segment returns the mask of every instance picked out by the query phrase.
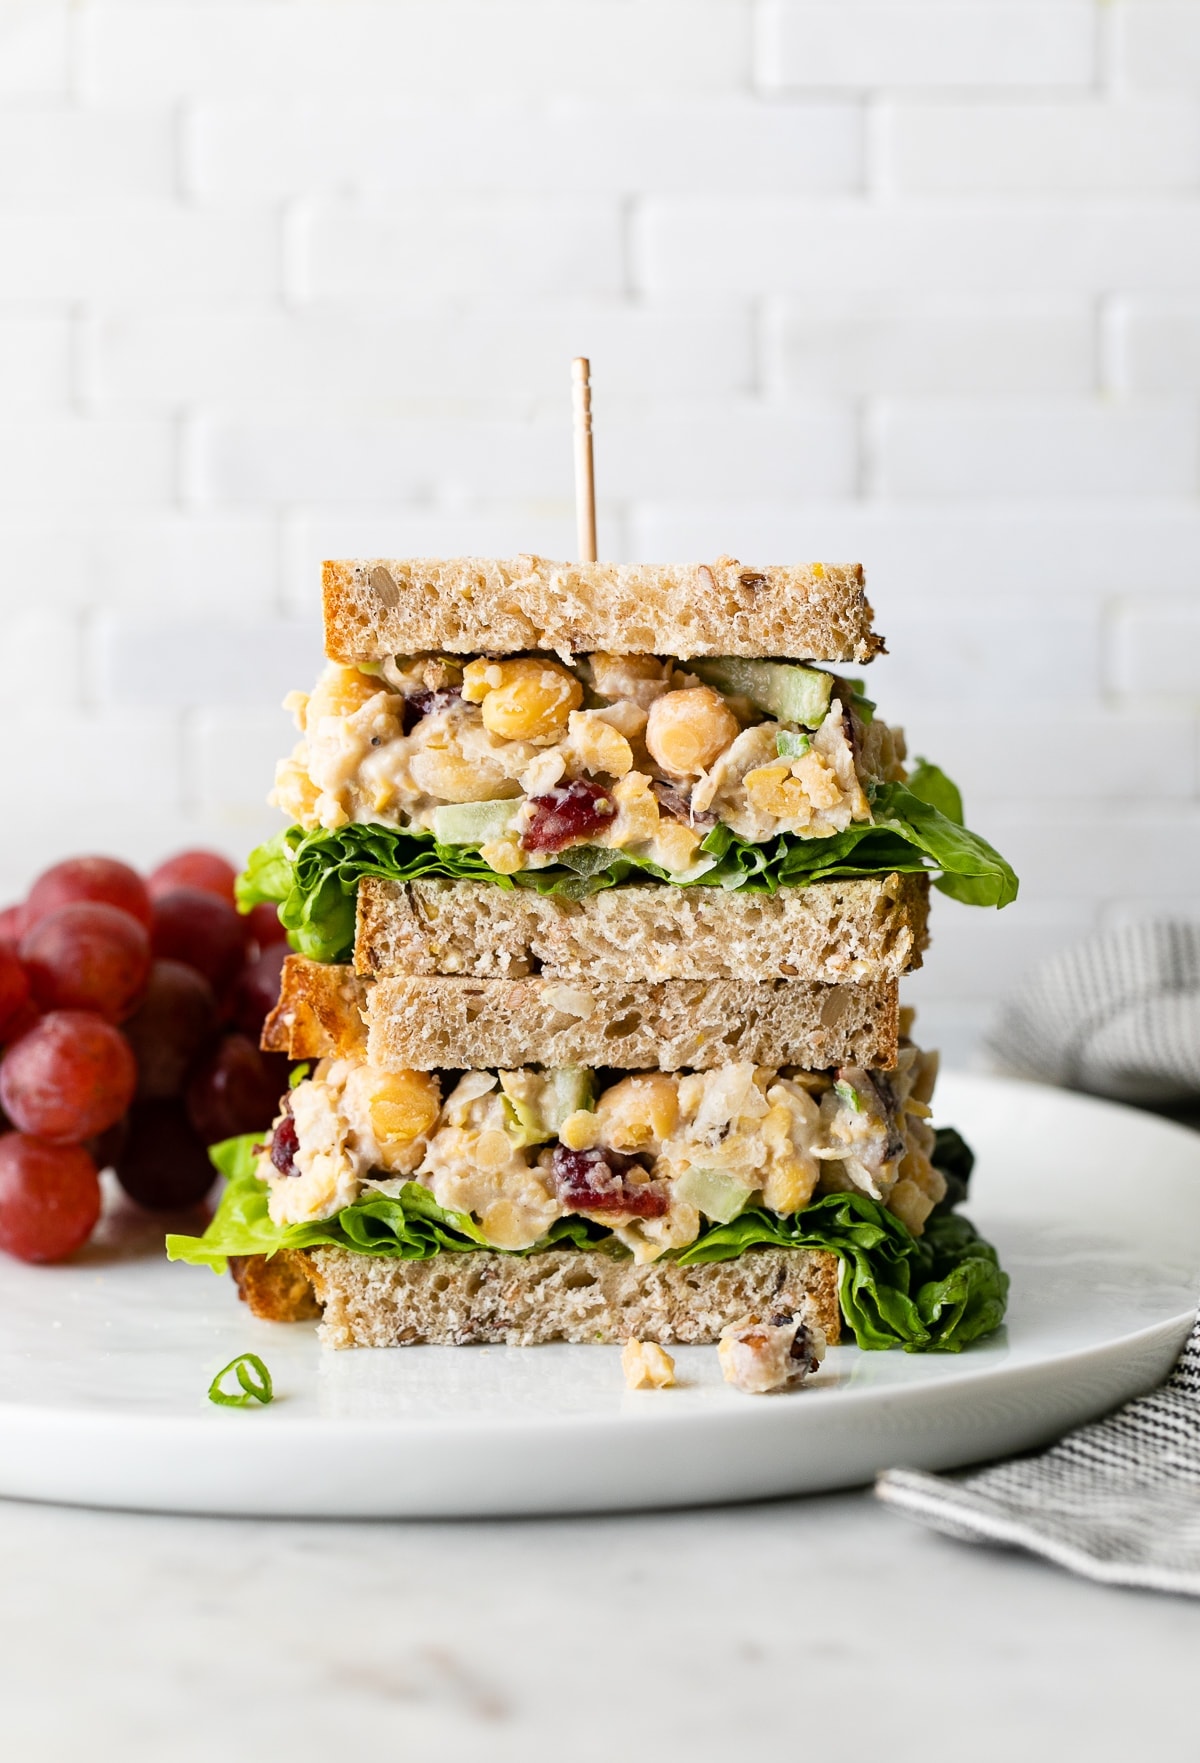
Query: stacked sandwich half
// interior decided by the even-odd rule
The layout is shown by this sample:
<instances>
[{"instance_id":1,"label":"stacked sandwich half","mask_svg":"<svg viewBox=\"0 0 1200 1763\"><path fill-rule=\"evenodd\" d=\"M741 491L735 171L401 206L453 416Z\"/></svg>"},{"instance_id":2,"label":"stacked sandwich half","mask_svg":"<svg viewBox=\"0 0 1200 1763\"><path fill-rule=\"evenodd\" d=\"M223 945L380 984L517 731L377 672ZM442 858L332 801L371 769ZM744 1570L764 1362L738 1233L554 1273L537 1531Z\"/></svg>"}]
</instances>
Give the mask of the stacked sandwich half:
<instances>
[{"instance_id":1,"label":"stacked sandwich half","mask_svg":"<svg viewBox=\"0 0 1200 1763\"><path fill-rule=\"evenodd\" d=\"M963 826L957 791L933 765L906 768L904 741L845 672L881 651L856 565L748 569L729 559L695 567L567 565L519 559L329 563L324 572L327 669L312 693L292 698L302 740L278 771L274 797L292 824L250 859L242 903L275 900L294 944L264 1043L300 1062L269 1137L220 1147L227 1191L204 1238L170 1240L176 1257L231 1269L255 1313L280 1319L321 1313L332 1346L490 1342L712 1342L740 1318L759 1318L798 1360L797 1342L854 1336L861 1346L958 1347L999 1324L1007 1285L992 1252L953 1208L964 1192L970 1152L931 1120L936 1057L913 1044L897 988L925 947L929 881L973 904L1005 905L1016 886L1005 860Z\"/></svg>"}]
</instances>

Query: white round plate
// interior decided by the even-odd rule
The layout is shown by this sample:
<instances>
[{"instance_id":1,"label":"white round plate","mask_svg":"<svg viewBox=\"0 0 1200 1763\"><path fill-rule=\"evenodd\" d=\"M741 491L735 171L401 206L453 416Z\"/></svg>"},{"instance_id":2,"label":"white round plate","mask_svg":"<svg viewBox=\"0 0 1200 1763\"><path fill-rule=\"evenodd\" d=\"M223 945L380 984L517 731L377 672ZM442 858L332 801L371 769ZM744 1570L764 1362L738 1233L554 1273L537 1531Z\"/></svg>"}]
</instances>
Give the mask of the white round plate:
<instances>
[{"instance_id":1,"label":"white round plate","mask_svg":"<svg viewBox=\"0 0 1200 1763\"><path fill-rule=\"evenodd\" d=\"M939 1086L938 1117L958 1125L979 1154L968 1213L997 1246L1013 1281L1007 1328L960 1355L869 1353L838 1346L804 1389L750 1398L723 1385L713 1348L677 1349L677 1389L627 1393L616 1348L581 1346L322 1351L312 1326L259 1323L237 1302L229 1280L161 1259L161 1225L119 1216L71 1266L36 1269L5 1260L0 1270L0 1495L130 1508L282 1516L471 1516L611 1510L784 1495L861 1483L885 1466L947 1468L1035 1446L1149 1388L1165 1375L1184 1341L1200 1290L1200 1135L1133 1111L1033 1085L948 1074ZM278 1397L269 1408L219 1409L205 1399L212 1374L242 1351L257 1351L271 1368Z\"/></svg>"}]
</instances>

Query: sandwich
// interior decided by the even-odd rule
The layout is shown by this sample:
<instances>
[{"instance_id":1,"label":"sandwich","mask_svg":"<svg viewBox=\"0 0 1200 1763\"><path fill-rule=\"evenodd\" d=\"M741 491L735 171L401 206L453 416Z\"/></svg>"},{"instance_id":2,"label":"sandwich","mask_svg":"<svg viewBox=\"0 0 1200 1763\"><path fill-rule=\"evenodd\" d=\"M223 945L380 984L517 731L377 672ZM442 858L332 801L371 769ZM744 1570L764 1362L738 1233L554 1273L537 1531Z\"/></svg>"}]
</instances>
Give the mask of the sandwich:
<instances>
[{"instance_id":1,"label":"sandwich","mask_svg":"<svg viewBox=\"0 0 1200 1763\"><path fill-rule=\"evenodd\" d=\"M274 901L297 950L317 959L347 961L354 948L356 886L365 877L399 883L475 881L574 902L629 884L655 883L712 894L769 894L818 881L933 874L942 891L969 903L1002 907L1016 896L1016 876L998 852L963 826L960 794L935 764L907 765L903 734L879 717L860 680L833 668L865 663L882 650L857 565L748 569L727 558L693 568L555 564L530 556L504 561L327 563L323 574L327 669L313 691L289 698L302 738L278 770L273 798L292 824L252 855L240 892L243 905Z\"/></svg>"},{"instance_id":2,"label":"sandwich","mask_svg":"<svg viewBox=\"0 0 1200 1763\"><path fill-rule=\"evenodd\" d=\"M843 669L882 651L857 565L746 569L730 559L690 568L556 564L522 559L331 563L323 571L327 669L312 693L290 698L302 738L278 769L273 798L291 824L250 858L238 898L276 903L292 945L263 1044L297 1062L271 1131L216 1148L227 1188L203 1237L169 1239L172 1257L231 1272L254 1313L279 1321L317 1315L332 1347L539 1341L716 1343L749 1318L800 1358L799 1341L956 1350L995 1328L1004 1314L1007 1276L961 1213L972 1157L956 1133L932 1123L937 1056L918 1047L897 987L926 949L930 883L966 902L1004 906L1017 885L1006 860L964 826L958 791L933 764L907 766L904 739Z\"/></svg>"}]
</instances>

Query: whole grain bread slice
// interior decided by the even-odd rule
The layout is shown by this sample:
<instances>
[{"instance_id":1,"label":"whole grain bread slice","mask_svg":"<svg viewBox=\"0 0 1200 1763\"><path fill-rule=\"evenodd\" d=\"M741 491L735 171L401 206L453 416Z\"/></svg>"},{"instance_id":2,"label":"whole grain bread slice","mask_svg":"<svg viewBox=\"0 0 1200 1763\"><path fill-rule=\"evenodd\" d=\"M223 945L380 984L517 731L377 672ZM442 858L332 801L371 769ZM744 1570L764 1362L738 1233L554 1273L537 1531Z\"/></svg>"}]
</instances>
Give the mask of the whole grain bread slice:
<instances>
[{"instance_id":1,"label":"whole grain bread slice","mask_svg":"<svg viewBox=\"0 0 1200 1763\"><path fill-rule=\"evenodd\" d=\"M489 1344L525 1346L552 1341L617 1344L631 1337L663 1344L713 1344L726 1324L748 1313L787 1312L819 1325L831 1345L841 1338L837 1257L825 1251L757 1249L730 1261L685 1267L664 1260L641 1265L600 1251L551 1250L522 1257L479 1250L412 1260L320 1247L309 1251L283 1251L264 1267L286 1262L281 1278L293 1288L308 1281L323 1312L322 1341L333 1348ZM286 1321L278 1306L259 1308L263 1281L243 1275L238 1287L255 1315ZM296 1320L311 1313L297 1306Z\"/></svg>"},{"instance_id":2,"label":"whole grain bread slice","mask_svg":"<svg viewBox=\"0 0 1200 1763\"><path fill-rule=\"evenodd\" d=\"M427 880L404 884L366 877L358 886L355 966L360 975L376 977L443 974L477 978L522 976L531 973L589 982L790 978L828 984L867 984L894 979L920 966L927 939L929 884L925 875L894 875L782 888L776 894L700 887L618 886L577 901L481 882Z\"/></svg>"},{"instance_id":3,"label":"whole grain bread slice","mask_svg":"<svg viewBox=\"0 0 1200 1763\"><path fill-rule=\"evenodd\" d=\"M708 1069L734 1061L824 1069L845 1063L888 1069L895 1064L899 1023L898 987L891 979L858 986L831 986L798 981L565 982L540 975L515 980L424 977L361 980L350 970L291 956L284 963L279 1003L264 1027L263 1047L300 1059L360 1051L380 1070L600 1066L632 1070Z\"/></svg>"},{"instance_id":4,"label":"whole grain bread slice","mask_svg":"<svg viewBox=\"0 0 1200 1763\"><path fill-rule=\"evenodd\" d=\"M873 612L865 596L861 564L807 564L750 568L727 556L702 564L662 565L552 562L532 554L508 559L378 559L327 561L323 567L325 646L330 658L350 664L427 651L503 654L539 648L564 654L597 651L678 656L726 655L866 663L885 646L872 629Z\"/></svg>"},{"instance_id":5,"label":"whole grain bread slice","mask_svg":"<svg viewBox=\"0 0 1200 1763\"><path fill-rule=\"evenodd\" d=\"M438 978L385 978L372 984L366 1008L369 1062L384 1069L511 1068L521 1065L610 1067L628 1070L704 1070L741 1060L764 1066L797 1065L813 1071L846 1064L889 1068L895 1065L899 1027L898 986L894 980L867 986L822 986L799 981L566 982L537 976L509 981Z\"/></svg>"}]
</instances>

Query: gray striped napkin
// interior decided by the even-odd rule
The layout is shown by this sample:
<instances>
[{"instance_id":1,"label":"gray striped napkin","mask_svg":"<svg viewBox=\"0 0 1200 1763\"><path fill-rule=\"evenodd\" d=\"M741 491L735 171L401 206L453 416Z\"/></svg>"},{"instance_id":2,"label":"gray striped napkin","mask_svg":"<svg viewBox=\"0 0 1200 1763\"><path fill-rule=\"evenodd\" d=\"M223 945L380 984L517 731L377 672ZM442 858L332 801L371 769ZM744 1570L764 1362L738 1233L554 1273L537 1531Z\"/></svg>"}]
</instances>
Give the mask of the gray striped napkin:
<instances>
[{"instance_id":1,"label":"gray striped napkin","mask_svg":"<svg viewBox=\"0 0 1200 1763\"><path fill-rule=\"evenodd\" d=\"M1036 1456L1014 1460L959 1479L904 1469L887 1471L876 1481L877 1496L899 1511L953 1538L1022 1548L1099 1582L1200 1596L1200 1318L1174 1371L1163 1388L1130 1402L1110 1416L1067 1435L1058 1445Z\"/></svg>"},{"instance_id":2,"label":"gray striped napkin","mask_svg":"<svg viewBox=\"0 0 1200 1763\"><path fill-rule=\"evenodd\" d=\"M989 1044L992 1051L1011 1074L1133 1102L1158 1105L1200 1100L1200 923L1145 920L1100 933L1041 964L1004 1009Z\"/></svg>"},{"instance_id":3,"label":"gray striped napkin","mask_svg":"<svg viewBox=\"0 0 1200 1763\"><path fill-rule=\"evenodd\" d=\"M896 1468L878 1478L877 1495L896 1509L952 1537L1025 1549L1100 1582L1200 1595L1200 1318L1176 1368L1164 1387L1069 1435L1048 1451L957 1478ZM1200 923L1146 920L1098 934L1042 964L1003 1011L989 1047L1012 1074L1173 1111L1200 1107Z\"/></svg>"}]
</instances>

